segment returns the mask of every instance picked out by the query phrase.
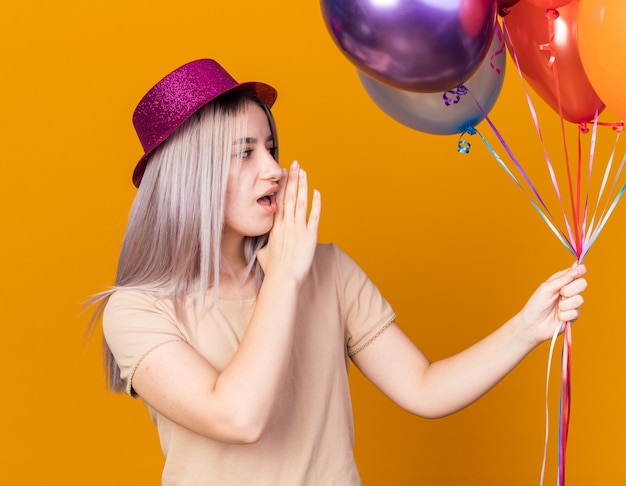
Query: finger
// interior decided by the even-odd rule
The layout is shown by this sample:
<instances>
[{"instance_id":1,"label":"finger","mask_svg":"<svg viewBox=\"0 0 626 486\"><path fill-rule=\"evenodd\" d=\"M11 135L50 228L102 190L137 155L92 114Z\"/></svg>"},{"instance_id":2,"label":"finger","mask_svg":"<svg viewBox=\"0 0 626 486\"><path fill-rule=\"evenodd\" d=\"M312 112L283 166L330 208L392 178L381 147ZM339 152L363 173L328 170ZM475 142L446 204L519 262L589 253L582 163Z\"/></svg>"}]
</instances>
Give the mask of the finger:
<instances>
[{"instance_id":1,"label":"finger","mask_svg":"<svg viewBox=\"0 0 626 486\"><path fill-rule=\"evenodd\" d=\"M558 307L560 311L564 311L576 309L580 308L584 302L584 298L579 294L574 295L574 296L566 298L562 298L559 300Z\"/></svg>"},{"instance_id":2,"label":"finger","mask_svg":"<svg viewBox=\"0 0 626 486\"><path fill-rule=\"evenodd\" d=\"M559 320L563 322L571 322L575 321L579 318L580 314L578 307L577 309L573 309L564 311L559 311Z\"/></svg>"},{"instance_id":3,"label":"finger","mask_svg":"<svg viewBox=\"0 0 626 486\"><path fill-rule=\"evenodd\" d=\"M549 292L555 294L560 293L561 289L571 282L583 276L586 272L586 266L576 263L567 269L556 273L549 278L544 284Z\"/></svg>"},{"instance_id":4,"label":"finger","mask_svg":"<svg viewBox=\"0 0 626 486\"><path fill-rule=\"evenodd\" d=\"M570 267L570 268L557 272L549 277L549 278L545 281L550 282L561 277L569 272L573 267Z\"/></svg>"},{"instance_id":5,"label":"finger","mask_svg":"<svg viewBox=\"0 0 626 486\"><path fill-rule=\"evenodd\" d=\"M284 168L282 168L282 175L278 182L279 186L279 190L276 195L277 213L278 216L281 217L284 215L284 204L285 190L287 179L287 170Z\"/></svg>"},{"instance_id":6,"label":"finger","mask_svg":"<svg viewBox=\"0 0 626 486\"><path fill-rule=\"evenodd\" d=\"M307 176L306 171L300 169L298 176L298 187L295 211L295 216L297 221L305 221L306 217L307 210L308 204L308 180Z\"/></svg>"},{"instance_id":7,"label":"finger","mask_svg":"<svg viewBox=\"0 0 626 486\"><path fill-rule=\"evenodd\" d=\"M284 198L284 216L293 216L294 213L298 189L298 183L300 168L298 162L294 160L291 165L286 184Z\"/></svg>"},{"instance_id":8,"label":"finger","mask_svg":"<svg viewBox=\"0 0 626 486\"><path fill-rule=\"evenodd\" d=\"M567 298L579 294L584 291L587 287L587 280L581 277L576 279L570 283L561 288L560 293L562 297Z\"/></svg>"},{"instance_id":9,"label":"finger","mask_svg":"<svg viewBox=\"0 0 626 486\"><path fill-rule=\"evenodd\" d=\"M310 232L317 234L319 226L320 217L321 211L321 195L318 190L314 190L311 205L311 209L310 213L307 227Z\"/></svg>"}]
</instances>

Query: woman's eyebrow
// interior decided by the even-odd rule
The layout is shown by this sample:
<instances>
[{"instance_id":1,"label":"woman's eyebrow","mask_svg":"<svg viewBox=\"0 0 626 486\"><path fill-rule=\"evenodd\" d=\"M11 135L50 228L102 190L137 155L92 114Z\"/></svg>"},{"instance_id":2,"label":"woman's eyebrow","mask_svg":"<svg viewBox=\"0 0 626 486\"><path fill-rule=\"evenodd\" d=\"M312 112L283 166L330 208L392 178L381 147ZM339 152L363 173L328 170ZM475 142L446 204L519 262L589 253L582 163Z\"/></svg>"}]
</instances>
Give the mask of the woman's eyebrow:
<instances>
[{"instance_id":1,"label":"woman's eyebrow","mask_svg":"<svg viewBox=\"0 0 626 486\"><path fill-rule=\"evenodd\" d=\"M256 138L252 137L243 137L233 141L233 145L242 144L255 144L259 141ZM273 134L271 134L266 138L266 142L269 142L274 140L274 138Z\"/></svg>"},{"instance_id":2,"label":"woman's eyebrow","mask_svg":"<svg viewBox=\"0 0 626 486\"><path fill-rule=\"evenodd\" d=\"M252 137L242 137L244 138L240 138L233 141L233 145L242 144L255 144L257 143L257 139Z\"/></svg>"}]
</instances>

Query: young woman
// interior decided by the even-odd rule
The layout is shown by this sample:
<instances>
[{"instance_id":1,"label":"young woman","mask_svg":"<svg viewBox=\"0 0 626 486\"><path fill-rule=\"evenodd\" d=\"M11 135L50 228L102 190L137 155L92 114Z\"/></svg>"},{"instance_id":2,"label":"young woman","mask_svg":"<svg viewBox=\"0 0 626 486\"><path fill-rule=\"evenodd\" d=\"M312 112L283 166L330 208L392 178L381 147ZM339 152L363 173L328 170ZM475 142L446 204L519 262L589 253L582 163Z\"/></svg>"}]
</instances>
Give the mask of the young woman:
<instances>
[{"instance_id":1,"label":"young woman","mask_svg":"<svg viewBox=\"0 0 626 486\"><path fill-rule=\"evenodd\" d=\"M360 485L353 454L353 424L347 373L349 359L384 393L407 411L426 417L438 417L460 410L488 391L535 347L552 336L564 321L577 320L586 283L584 266L576 264L542 283L522 310L490 336L459 354L432 364L395 324L395 313L361 269L335 245L316 243L322 198L314 190L310 207L306 174L295 161L287 172L277 164L277 137L270 109L277 95L273 88L261 83L237 83L217 62L204 59L185 64L164 78L144 96L134 114L134 124L145 151L132 176L138 189L123 242L115 287L100 296L110 388L143 399L158 429L166 461L162 477L164 485Z\"/></svg>"}]
</instances>

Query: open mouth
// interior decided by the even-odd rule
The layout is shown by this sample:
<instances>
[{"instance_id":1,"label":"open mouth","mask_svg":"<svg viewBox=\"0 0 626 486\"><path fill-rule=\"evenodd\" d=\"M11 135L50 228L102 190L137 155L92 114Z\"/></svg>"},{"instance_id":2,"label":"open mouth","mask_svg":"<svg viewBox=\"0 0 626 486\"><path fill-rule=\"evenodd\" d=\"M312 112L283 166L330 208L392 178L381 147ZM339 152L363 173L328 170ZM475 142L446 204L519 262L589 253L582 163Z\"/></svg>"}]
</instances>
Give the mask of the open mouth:
<instances>
[{"instance_id":1,"label":"open mouth","mask_svg":"<svg viewBox=\"0 0 626 486\"><path fill-rule=\"evenodd\" d=\"M258 204L265 206L271 206L273 205L275 200L275 196L273 195L267 195L269 196L264 196L260 198L257 200Z\"/></svg>"}]
</instances>

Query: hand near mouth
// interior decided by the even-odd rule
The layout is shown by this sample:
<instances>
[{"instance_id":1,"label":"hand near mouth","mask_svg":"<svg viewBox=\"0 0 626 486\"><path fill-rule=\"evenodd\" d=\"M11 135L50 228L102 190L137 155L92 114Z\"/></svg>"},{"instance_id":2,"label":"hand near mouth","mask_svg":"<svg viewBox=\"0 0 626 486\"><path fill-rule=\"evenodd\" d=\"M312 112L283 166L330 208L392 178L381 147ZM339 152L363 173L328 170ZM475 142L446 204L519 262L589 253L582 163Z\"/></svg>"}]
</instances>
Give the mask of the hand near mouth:
<instances>
[{"instance_id":1,"label":"hand near mouth","mask_svg":"<svg viewBox=\"0 0 626 486\"><path fill-rule=\"evenodd\" d=\"M284 277L293 279L298 285L304 280L310 269L316 248L321 207L321 197L317 190L313 191L310 213L307 219L308 205L308 183L306 173L295 160L291 165L289 173L280 180L280 188L276 196L277 211L274 217L274 224L270 232L268 244L263 249L259 251L257 256L266 277L271 273L276 272Z\"/></svg>"}]
</instances>

